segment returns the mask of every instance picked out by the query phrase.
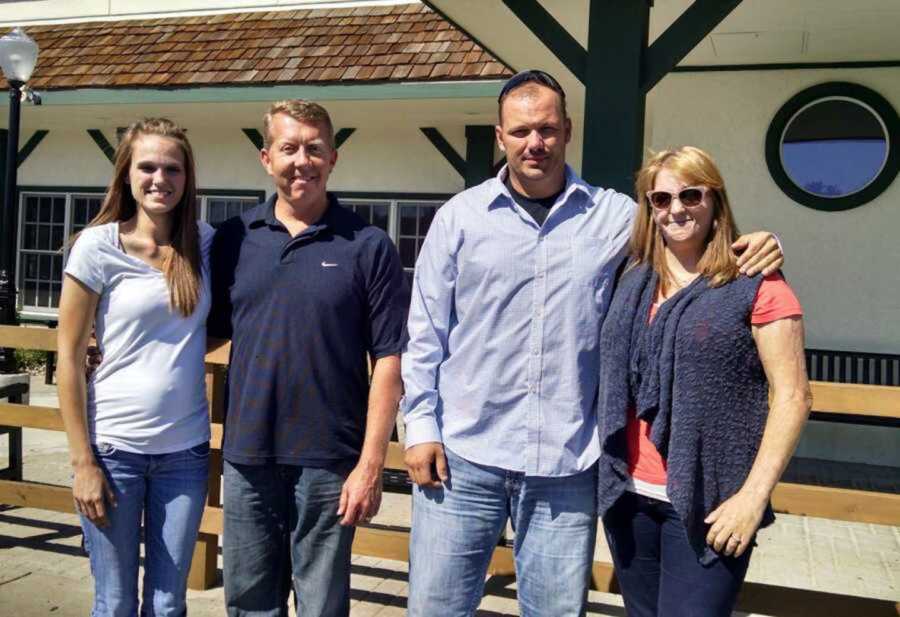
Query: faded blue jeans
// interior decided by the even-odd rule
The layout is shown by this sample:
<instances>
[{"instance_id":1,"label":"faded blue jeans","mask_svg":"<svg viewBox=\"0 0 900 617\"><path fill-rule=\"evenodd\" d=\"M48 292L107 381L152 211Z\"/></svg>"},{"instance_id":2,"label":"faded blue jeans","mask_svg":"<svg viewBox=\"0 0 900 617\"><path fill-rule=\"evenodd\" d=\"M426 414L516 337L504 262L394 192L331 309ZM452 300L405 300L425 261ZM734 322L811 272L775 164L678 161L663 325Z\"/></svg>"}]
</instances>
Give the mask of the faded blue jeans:
<instances>
[{"instance_id":1,"label":"faded blue jeans","mask_svg":"<svg viewBox=\"0 0 900 617\"><path fill-rule=\"evenodd\" d=\"M207 493L209 448L207 443L177 452L151 455L123 451L102 442L94 448L95 457L116 496L117 507L107 509L108 527L100 528L81 515L81 523L95 585L95 595L91 617L178 617L186 615L186 583ZM139 557L142 519L145 548L143 590L139 611L138 592Z\"/></svg>"},{"instance_id":2,"label":"faded blue jeans","mask_svg":"<svg viewBox=\"0 0 900 617\"><path fill-rule=\"evenodd\" d=\"M563 477L527 477L523 474L474 464L445 449L451 479L441 488L414 488L410 551L408 616L413 617L468 617L474 615L482 598L487 566L508 519L515 532L514 551L520 614L524 617L577 617L584 613L597 529L596 502L596 465L576 475Z\"/></svg>"},{"instance_id":3,"label":"faded blue jeans","mask_svg":"<svg viewBox=\"0 0 900 617\"><path fill-rule=\"evenodd\" d=\"M303 617L345 617L349 614L351 549L355 527L340 526L337 511L346 474L325 469L278 464L246 465L224 461L224 490L223 570L226 612L229 617L288 617L287 601L293 585L296 614Z\"/></svg>"}]
</instances>

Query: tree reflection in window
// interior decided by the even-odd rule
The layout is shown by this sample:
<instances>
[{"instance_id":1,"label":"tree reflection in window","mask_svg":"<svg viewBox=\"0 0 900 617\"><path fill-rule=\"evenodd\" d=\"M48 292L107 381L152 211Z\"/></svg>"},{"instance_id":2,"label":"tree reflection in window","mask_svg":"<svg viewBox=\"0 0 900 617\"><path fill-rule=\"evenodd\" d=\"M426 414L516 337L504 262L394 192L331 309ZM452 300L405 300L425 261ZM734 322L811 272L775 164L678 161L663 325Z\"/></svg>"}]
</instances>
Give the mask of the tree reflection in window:
<instances>
[{"instance_id":1,"label":"tree reflection in window","mask_svg":"<svg viewBox=\"0 0 900 617\"><path fill-rule=\"evenodd\" d=\"M791 181L809 193L824 198L841 198L858 192L874 181L884 167L888 154L887 132L882 121L871 108L858 101L843 97L831 97L817 100L800 109L786 125L781 144L782 164Z\"/></svg>"}]
</instances>

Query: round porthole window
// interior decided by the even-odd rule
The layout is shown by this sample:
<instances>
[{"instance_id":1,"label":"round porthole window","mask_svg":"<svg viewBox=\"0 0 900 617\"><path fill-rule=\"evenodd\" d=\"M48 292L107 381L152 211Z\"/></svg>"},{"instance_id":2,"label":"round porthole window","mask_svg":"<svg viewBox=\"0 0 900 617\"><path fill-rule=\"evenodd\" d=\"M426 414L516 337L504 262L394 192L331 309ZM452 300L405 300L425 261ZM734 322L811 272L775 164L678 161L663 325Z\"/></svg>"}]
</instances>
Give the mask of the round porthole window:
<instances>
[{"instance_id":1,"label":"round porthole window","mask_svg":"<svg viewBox=\"0 0 900 617\"><path fill-rule=\"evenodd\" d=\"M898 173L898 121L896 112L885 99L873 91L855 84L843 83L829 83L813 87L798 94L784 105L771 124L766 141L766 156L770 171L777 184L790 197L803 205L820 210L835 211L853 208L872 200L889 186Z\"/></svg>"}]
</instances>

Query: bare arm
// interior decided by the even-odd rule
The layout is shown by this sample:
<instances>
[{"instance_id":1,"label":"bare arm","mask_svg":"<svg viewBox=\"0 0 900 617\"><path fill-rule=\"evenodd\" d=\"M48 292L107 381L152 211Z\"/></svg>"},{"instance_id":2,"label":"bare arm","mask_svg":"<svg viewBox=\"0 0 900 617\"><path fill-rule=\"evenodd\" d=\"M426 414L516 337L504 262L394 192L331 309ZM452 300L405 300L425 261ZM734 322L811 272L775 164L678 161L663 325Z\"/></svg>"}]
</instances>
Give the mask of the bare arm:
<instances>
[{"instance_id":1,"label":"bare arm","mask_svg":"<svg viewBox=\"0 0 900 617\"><path fill-rule=\"evenodd\" d=\"M402 391L400 376L400 355L390 355L375 360L369 396L365 436L359 461L343 485L338 514L342 516L341 525L354 525L369 519L377 513L381 503L382 477L389 439L395 423L398 406Z\"/></svg>"},{"instance_id":2,"label":"bare arm","mask_svg":"<svg viewBox=\"0 0 900 617\"><path fill-rule=\"evenodd\" d=\"M88 435L86 416L86 402L85 359L99 296L75 278L65 275L59 309L58 346L58 364L57 371L60 411L69 446L70 458L74 473L73 492L76 508L97 525L107 525L106 512L106 499L114 506L114 495L94 457Z\"/></svg>"},{"instance_id":3,"label":"bare arm","mask_svg":"<svg viewBox=\"0 0 900 617\"><path fill-rule=\"evenodd\" d=\"M724 502L706 518L706 522L712 524L706 541L717 551L724 550L725 554L741 555L750 544L759 525L770 496L794 452L811 407L811 396L805 366L803 324L801 317L790 317L752 328L753 336L769 382L772 393L770 408L759 450L747 478L738 493Z\"/></svg>"}]
</instances>

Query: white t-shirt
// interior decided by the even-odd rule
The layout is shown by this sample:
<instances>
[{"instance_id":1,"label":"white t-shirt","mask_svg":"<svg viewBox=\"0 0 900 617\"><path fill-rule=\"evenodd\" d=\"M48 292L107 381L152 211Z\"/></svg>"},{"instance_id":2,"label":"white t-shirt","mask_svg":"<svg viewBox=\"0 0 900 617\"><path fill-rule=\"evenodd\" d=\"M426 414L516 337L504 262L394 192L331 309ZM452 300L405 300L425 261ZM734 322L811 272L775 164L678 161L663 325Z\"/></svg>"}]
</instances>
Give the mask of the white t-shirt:
<instances>
[{"instance_id":1,"label":"white t-shirt","mask_svg":"<svg viewBox=\"0 0 900 617\"><path fill-rule=\"evenodd\" d=\"M193 314L186 318L169 307L169 290L162 272L122 250L118 234L118 222L84 228L69 254L65 272L100 295L96 314L95 333L103 359L87 385L87 418L91 443L107 443L126 451L148 454L162 454L189 448L209 440L210 434L205 385L206 320L210 307L209 254L214 231L207 223L198 222L202 260L202 283L199 303Z\"/></svg>"}]
</instances>

